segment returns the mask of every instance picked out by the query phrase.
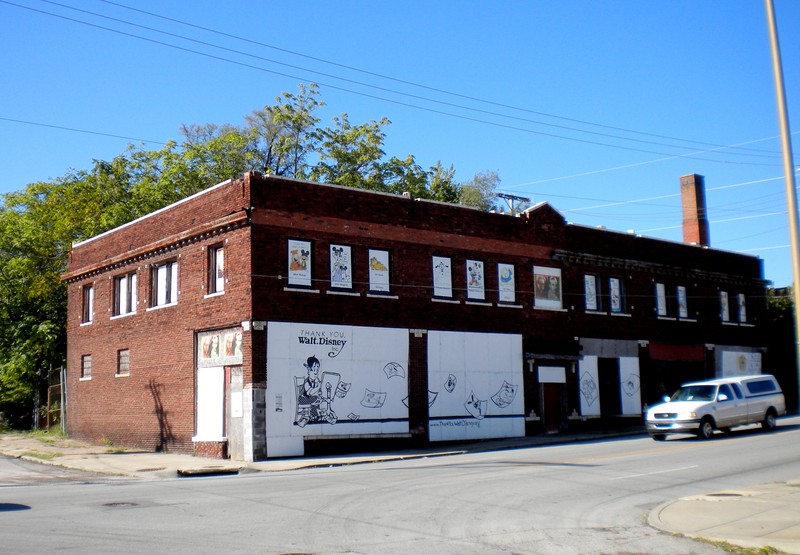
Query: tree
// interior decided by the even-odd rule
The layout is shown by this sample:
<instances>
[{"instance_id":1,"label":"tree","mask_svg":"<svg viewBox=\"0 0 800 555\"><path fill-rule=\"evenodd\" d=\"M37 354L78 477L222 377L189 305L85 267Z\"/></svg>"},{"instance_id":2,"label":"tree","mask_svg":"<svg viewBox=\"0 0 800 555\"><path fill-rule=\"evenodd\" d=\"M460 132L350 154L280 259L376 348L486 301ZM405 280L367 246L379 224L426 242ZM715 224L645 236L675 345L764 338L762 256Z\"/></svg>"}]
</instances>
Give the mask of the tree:
<instances>
[{"instance_id":1,"label":"tree","mask_svg":"<svg viewBox=\"0 0 800 555\"><path fill-rule=\"evenodd\" d=\"M501 181L496 171L483 171L475 174L472 179L460 185L459 203L464 205L478 208L485 211L497 210L495 190Z\"/></svg>"}]
</instances>

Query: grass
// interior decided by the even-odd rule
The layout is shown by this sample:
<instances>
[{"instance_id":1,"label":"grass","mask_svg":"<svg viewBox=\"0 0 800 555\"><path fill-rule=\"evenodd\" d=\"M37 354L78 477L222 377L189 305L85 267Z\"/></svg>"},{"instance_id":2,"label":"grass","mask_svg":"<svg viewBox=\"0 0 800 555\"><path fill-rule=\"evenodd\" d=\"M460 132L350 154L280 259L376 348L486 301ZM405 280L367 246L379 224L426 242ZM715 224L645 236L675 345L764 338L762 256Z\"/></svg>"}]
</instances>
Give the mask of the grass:
<instances>
[{"instance_id":1,"label":"grass","mask_svg":"<svg viewBox=\"0 0 800 555\"><path fill-rule=\"evenodd\" d=\"M719 541L702 538L696 538L697 540L707 544L715 546L729 553L737 555L787 555L783 552L770 546L766 546L758 548L741 547L725 541Z\"/></svg>"},{"instance_id":2,"label":"grass","mask_svg":"<svg viewBox=\"0 0 800 555\"><path fill-rule=\"evenodd\" d=\"M59 452L45 453L37 451L29 451L22 453L22 457L23 456L45 460L51 460L58 457L62 456L64 454Z\"/></svg>"}]
</instances>

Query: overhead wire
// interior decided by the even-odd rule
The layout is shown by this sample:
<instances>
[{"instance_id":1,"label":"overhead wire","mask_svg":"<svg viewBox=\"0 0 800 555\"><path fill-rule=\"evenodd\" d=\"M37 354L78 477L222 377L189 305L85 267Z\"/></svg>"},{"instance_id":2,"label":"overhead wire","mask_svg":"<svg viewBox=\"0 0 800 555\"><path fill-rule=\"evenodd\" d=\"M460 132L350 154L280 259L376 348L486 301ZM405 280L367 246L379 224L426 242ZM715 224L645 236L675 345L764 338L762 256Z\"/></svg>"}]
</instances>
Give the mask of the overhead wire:
<instances>
[{"instance_id":1,"label":"overhead wire","mask_svg":"<svg viewBox=\"0 0 800 555\"><path fill-rule=\"evenodd\" d=\"M657 143L579 129L506 115L393 90L287 64L252 54L187 37L70 6L49 0L41 0L42 2L117 22L229 52L322 75L350 83L425 101L491 116L509 119L619 140L685 149L690 147ZM722 146L710 149L682 154L673 154L595 141L529 129L471 117L399 101L348 89L327 83L319 83L329 88L399 105L466 120L519 131L565 140L668 157L667 159L684 158L727 164L766 166L772 166L777 164L703 158L697 155L712 153L728 147ZM0 0L2 3L114 33L230 63L303 81L311 81L303 77L290 75L239 61L176 45L58 14L22 5L6 0ZM741 156L767 156L752 154L737 154Z\"/></svg>"}]
</instances>

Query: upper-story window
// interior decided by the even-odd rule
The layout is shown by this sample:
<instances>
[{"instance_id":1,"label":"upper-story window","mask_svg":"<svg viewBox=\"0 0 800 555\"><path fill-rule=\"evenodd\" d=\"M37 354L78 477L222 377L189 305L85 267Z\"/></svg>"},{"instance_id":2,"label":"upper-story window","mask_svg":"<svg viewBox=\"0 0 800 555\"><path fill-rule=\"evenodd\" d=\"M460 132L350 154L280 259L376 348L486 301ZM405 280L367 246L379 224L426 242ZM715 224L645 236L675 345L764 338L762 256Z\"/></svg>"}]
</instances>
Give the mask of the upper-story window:
<instances>
[{"instance_id":1,"label":"upper-story window","mask_svg":"<svg viewBox=\"0 0 800 555\"><path fill-rule=\"evenodd\" d=\"M503 263L498 263L497 267L498 273L498 301L501 303L516 303L516 295L515 291L516 287L515 276L515 267L513 264Z\"/></svg>"},{"instance_id":2,"label":"upper-story window","mask_svg":"<svg viewBox=\"0 0 800 555\"><path fill-rule=\"evenodd\" d=\"M330 287L346 290L353 290L352 269L352 248L347 245L331 244L329 249L330 253Z\"/></svg>"},{"instance_id":3,"label":"upper-story window","mask_svg":"<svg viewBox=\"0 0 800 555\"><path fill-rule=\"evenodd\" d=\"M688 301L686 287L684 286L677 286L676 292L677 296L678 318L685 319L689 318Z\"/></svg>"},{"instance_id":4,"label":"upper-story window","mask_svg":"<svg viewBox=\"0 0 800 555\"><path fill-rule=\"evenodd\" d=\"M224 248L221 244L209 248L209 254L208 269L209 273L208 280L208 294L222 293L225 289L225 273Z\"/></svg>"},{"instance_id":5,"label":"upper-story window","mask_svg":"<svg viewBox=\"0 0 800 555\"><path fill-rule=\"evenodd\" d=\"M612 314L622 314L626 312L626 308L624 284L621 278L611 277L609 280L609 309Z\"/></svg>"},{"instance_id":6,"label":"upper-story window","mask_svg":"<svg viewBox=\"0 0 800 555\"><path fill-rule=\"evenodd\" d=\"M562 296L561 269L557 268L534 266L534 307L555 310L562 310Z\"/></svg>"},{"instance_id":7,"label":"upper-story window","mask_svg":"<svg viewBox=\"0 0 800 555\"><path fill-rule=\"evenodd\" d=\"M747 321L746 299L745 295L740 293L737 297L738 318L740 323L746 323Z\"/></svg>"},{"instance_id":8,"label":"upper-story window","mask_svg":"<svg viewBox=\"0 0 800 555\"><path fill-rule=\"evenodd\" d=\"M389 293L391 288L390 273L390 254L388 250L369 249L369 259L368 263L369 269L369 286L370 292L385 293Z\"/></svg>"},{"instance_id":9,"label":"upper-story window","mask_svg":"<svg viewBox=\"0 0 800 555\"><path fill-rule=\"evenodd\" d=\"M665 284L661 283L655 283L656 303L656 310L657 316L662 317L669 317L669 309L667 296Z\"/></svg>"},{"instance_id":10,"label":"upper-story window","mask_svg":"<svg viewBox=\"0 0 800 555\"><path fill-rule=\"evenodd\" d=\"M720 318L723 323L730 322L730 314L729 299L727 291L720 291L720 297L719 295L720 303Z\"/></svg>"},{"instance_id":11,"label":"upper-story window","mask_svg":"<svg viewBox=\"0 0 800 555\"><path fill-rule=\"evenodd\" d=\"M290 286L311 287L312 283L312 262L311 241L288 239L288 283Z\"/></svg>"},{"instance_id":12,"label":"upper-story window","mask_svg":"<svg viewBox=\"0 0 800 555\"><path fill-rule=\"evenodd\" d=\"M114 278L113 316L118 316L135 313L137 304L137 275L135 271Z\"/></svg>"},{"instance_id":13,"label":"upper-story window","mask_svg":"<svg viewBox=\"0 0 800 555\"><path fill-rule=\"evenodd\" d=\"M584 289L585 309L586 311L595 312L602 311L601 281L597 275L588 274L584 276Z\"/></svg>"},{"instance_id":14,"label":"upper-story window","mask_svg":"<svg viewBox=\"0 0 800 555\"><path fill-rule=\"evenodd\" d=\"M151 307L158 307L177 303L178 289L178 262L174 260L152 266L152 292Z\"/></svg>"},{"instance_id":15,"label":"upper-story window","mask_svg":"<svg viewBox=\"0 0 800 555\"><path fill-rule=\"evenodd\" d=\"M466 262L466 280L467 298L473 300L485 300L485 286L484 261L472 260L468 259Z\"/></svg>"},{"instance_id":16,"label":"upper-story window","mask_svg":"<svg viewBox=\"0 0 800 555\"><path fill-rule=\"evenodd\" d=\"M91 285L86 285L82 287L82 300L81 323L90 323L93 321L94 311L94 287Z\"/></svg>"},{"instance_id":17,"label":"upper-story window","mask_svg":"<svg viewBox=\"0 0 800 555\"><path fill-rule=\"evenodd\" d=\"M433 256L432 259L433 284L435 297L445 297L449 298L453 296L452 283L452 275L451 271L452 265L450 257Z\"/></svg>"}]
</instances>

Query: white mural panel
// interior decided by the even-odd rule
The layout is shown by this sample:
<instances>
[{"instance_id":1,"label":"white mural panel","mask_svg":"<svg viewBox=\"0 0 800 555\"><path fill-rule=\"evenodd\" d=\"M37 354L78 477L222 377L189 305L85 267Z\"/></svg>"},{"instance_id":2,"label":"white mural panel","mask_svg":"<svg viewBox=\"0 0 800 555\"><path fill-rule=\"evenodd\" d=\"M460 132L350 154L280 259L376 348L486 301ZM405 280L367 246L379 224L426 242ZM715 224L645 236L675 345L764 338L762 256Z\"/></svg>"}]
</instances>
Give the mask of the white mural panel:
<instances>
[{"instance_id":1,"label":"white mural panel","mask_svg":"<svg viewBox=\"0 0 800 555\"><path fill-rule=\"evenodd\" d=\"M581 416L600 416L601 412L599 390L598 367L598 356L586 355L578 363Z\"/></svg>"},{"instance_id":2,"label":"white mural panel","mask_svg":"<svg viewBox=\"0 0 800 555\"><path fill-rule=\"evenodd\" d=\"M408 433L408 330L299 323L269 322L267 339L267 456L302 455L302 436L331 436L400 433Z\"/></svg>"},{"instance_id":3,"label":"white mural panel","mask_svg":"<svg viewBox=\"0 0 800 555\"><path fill-rule=\"evenodd\" d=\"M758 374L762 373L762 366L761 353L729 350L731 351L722 351L722 377L732 377L744 375Z\"/></svg>"},{"instance_id":4,"label":"white mural panel","mask_svg":"<svg viewBox=\"0 0 800 555\"><path fill-rule=\"evenodd\" d=\"M217 367L197 368L197 393L196 434L192 441L219 441L224 438L224 379L225 375L223 366Z\"/></svg>"},{"instance_id":5,"label":"white mural panel","mask_svg":"<svg viewBox=\"0 0 800 555\"><path fill-rule=\"evenodd\" d=\"M620 357L619 362L621 396L621 406L623 415L640 415L642 411L641 406L640 380L639 367L639 359L636 357Z\"/></svg>"},{"instance_id":6,"label":"white mural panel","mask_svg":"<svg viewBox=\"0 0 800 555\"><path fill-rule=\"evenodd\" d=\"M442 441L505 437L524 436L524 401L522 387L523 380L522 339L520 335L428 331L429 437L431 441Z\"/></svg>"}]
</instances>

